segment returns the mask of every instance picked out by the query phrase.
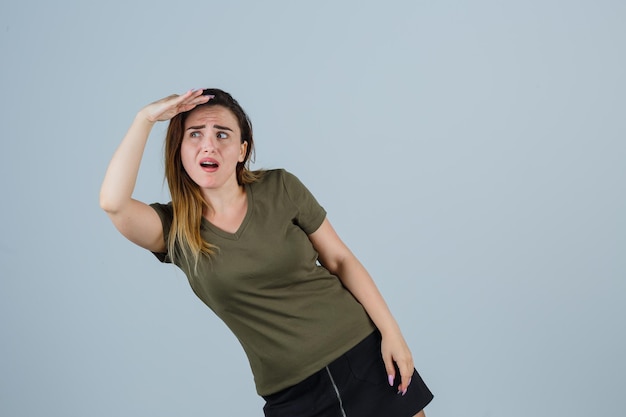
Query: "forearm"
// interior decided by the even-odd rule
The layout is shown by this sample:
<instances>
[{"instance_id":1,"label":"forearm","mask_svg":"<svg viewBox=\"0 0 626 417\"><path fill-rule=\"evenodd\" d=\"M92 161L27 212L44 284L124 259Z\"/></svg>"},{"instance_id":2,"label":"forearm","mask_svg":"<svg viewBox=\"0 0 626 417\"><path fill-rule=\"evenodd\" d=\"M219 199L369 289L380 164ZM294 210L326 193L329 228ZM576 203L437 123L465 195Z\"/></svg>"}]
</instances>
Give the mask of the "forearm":
<instances>
[{"instance_id":1,"label":"forearm","mask_svg":"<svg viewBox=\"0 0 626 417\"><path fill-rule=\"evenodd\" d=\"M150 122L140 111L135 118L124 138L115 152L108 166L100 191L100 205L106 211L112 213L118 211L126 204L131 201L134 189L146 143L154 122Z\"/></svg>"},{"instance_id":2,"label":"forearm","mask_svg":"<svg viewBox=\"0 0 626 417\"><path fill-rule=\"evenodd\" d=\"M370 317L383 336L390 334L400 334L400 329L387 304L371 276L357 258L351 255L338 264L334 273L339 276L342 283L354 296L363 306Z\"/></svg>"}]
</instances>

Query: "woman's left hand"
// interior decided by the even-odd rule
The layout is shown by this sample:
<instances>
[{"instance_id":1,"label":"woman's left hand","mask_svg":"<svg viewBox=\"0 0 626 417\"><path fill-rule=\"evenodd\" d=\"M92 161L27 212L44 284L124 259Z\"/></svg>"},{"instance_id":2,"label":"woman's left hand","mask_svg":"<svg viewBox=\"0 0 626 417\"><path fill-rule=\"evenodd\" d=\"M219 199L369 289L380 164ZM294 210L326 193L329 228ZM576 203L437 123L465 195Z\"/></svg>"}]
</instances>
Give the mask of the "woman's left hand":
<instances>
[{"instance_id":1,"label":"woman's left hand","mask_svg":"<svg viewBox=\"0 0 626 417\"><path fill-rule=\"evenodd\" d=\"M400 331L389 334L383 334L381 348L382 357L384 362L388 377L388 382L392 387L397 377L396 373L398 369L401 380L398 386L398 393L406 394L414 371L414 364L411 352Z\"/></svg>"},{"instance_id":2,"label":"woman's left hand","mask_svg":"<svg viewBox=\"0 0 626 417\"><path fill-rule=\"evenodd\" d=\"M390 385L395 386L395 380L400 379L398 386L399 393L406 393L414 371L414 365L411 353L394 318L370 275L354 255L341 240L326 218L316 232L309 235L314 247L319 255L319 260L322 265L341 280L342 284L348 289L363 306L367 313L381 333L382 337L382 345L381 350ZM396 364L400 375L396 375L396 371Z\"/></svg>"}]
</instances>

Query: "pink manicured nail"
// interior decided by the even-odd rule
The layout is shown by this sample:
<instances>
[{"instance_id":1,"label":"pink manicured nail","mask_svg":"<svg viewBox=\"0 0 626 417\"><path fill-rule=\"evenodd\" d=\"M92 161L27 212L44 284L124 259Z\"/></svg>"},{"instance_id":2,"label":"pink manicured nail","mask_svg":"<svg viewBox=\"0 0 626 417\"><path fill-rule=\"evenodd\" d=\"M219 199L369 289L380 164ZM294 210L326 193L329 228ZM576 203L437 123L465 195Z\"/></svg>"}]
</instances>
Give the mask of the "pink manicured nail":
<instances>
[{"instance_id":1,"label":"pink manicured nail","mask_svg":"<svg viewBox=\"0 0 626 417\"><path fill-rule=\"evenodd\" d=\"M394 378L394 376L392 375L388 375L388 381L390 386L393 386Z\"/></svg>"},{"instance_id":2,"label":"pink manicured nail","mask_svg":"<svg viewBox=\"0 0 626 417\"><path fill-rule=\"evenodd\" d=\"M402 396L403 396L407 393L408 387L406 388L402 391Z\"/></svg>"}]
</instances>

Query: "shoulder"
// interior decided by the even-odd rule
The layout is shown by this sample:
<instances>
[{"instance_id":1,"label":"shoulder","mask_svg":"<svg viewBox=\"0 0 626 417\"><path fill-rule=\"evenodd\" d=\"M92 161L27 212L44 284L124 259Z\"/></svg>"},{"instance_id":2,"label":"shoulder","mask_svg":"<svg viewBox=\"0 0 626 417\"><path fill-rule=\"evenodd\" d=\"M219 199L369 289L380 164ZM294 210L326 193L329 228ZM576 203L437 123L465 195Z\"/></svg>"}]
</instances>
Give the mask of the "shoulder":
<instances>
[{"instance_id":1,"label":"shoulder","mask_svg":"<svg viewBox=\"0 0 626 417\"><path fill-rule=\"evenodd\" d=\"M305 185L293 174L285 169L278 169L266 170L258 181L252 184L253 190L267 195L271 195L279 199L282 196L290 200L299 200L301 196L310 194Z\"/></svg>"},{"instance_id":2,"label":"shoulder","mask_svg":"<svg viewBox=\"0 0 626 417\"><path fill-rule=\"evenodd\" d=\"M262 182L275 180L280 179L286 175L293 175L283 168L277 168L275 169L270 169L257 171L254 173L260 174L259 177L260 177L258 182Z\"/></svg>"},{"instance_id":3,"label":"shoulder","mask_svg":"<svg viewBox=\"0 0 626 417\"><path fill-rule=\"evenodd\" d=\"M172 202L169 202L165 204L157 202L153 203L149 205L160 215L164 214L167 215L172 215L173 211Z\"/></svg>"},{"instance_id":4,"label":"shoulder","mask_svg":"<svg viewBox=\"0 0 626 417\"><path fill-rule=\"evenodd\" d=\"M252 184L253 186L263 188L289 188L295 183L300 183L296 176L290 172L282 168L277 168L279 169L264 170L258 181Z\"/></svg>"},{"instance_id":5,"label":"shoulder","mask_svg":"<svg viewBox=\"0 0 626 417\"><path fill-rule=\"evenodd\" d=\"M165 231L169 231L173 218L173 207L171 202L165 204L156 202L149 205L156 211L156 212L161 220L164 230Z\"/></svg>"}]
</instances>

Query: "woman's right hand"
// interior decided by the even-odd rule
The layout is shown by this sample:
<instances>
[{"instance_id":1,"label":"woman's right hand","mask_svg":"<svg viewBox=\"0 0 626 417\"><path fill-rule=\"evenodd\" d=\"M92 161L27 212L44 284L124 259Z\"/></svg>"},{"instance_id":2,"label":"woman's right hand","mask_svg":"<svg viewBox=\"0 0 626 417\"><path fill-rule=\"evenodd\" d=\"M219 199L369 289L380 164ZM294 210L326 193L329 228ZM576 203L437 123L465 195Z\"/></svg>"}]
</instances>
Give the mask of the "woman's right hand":
<instances>
[{"instance_id":1,"label":"woman's right hand","mask_svg":"<svg viewBox=\"0 0 626 417\"><path fill-rule=\"evenodd\" d=\"M178 114L184 112L191 110L198 105L208 102L213 96L207 95L202 95L203 89L190 90L181 95L174 94L154 102L144 107L139 113L147 120L152 123L159 121L166 121L172 118Z\"/></svg>"},{"instance_id":2,"label":"woman's right hand","mask_svg":"<svg viewBox=\"0 0 626 417\"><path fill-rule=\"evenodd\" d=\"M172 95L151 103L140 110L124 138L118 147L109 164L100 192L100 206L108 215L118 230L131 241L140 246L155 252L162 252L166 250L161 221L157 213L148 205L132 198L141 160L148 137L153 126L158 121L165 121L182 112L188 111L200 104L208 102L212 97L202 95L203 89L189 91L181 95Z\"/></svg>"}]
</instances>

